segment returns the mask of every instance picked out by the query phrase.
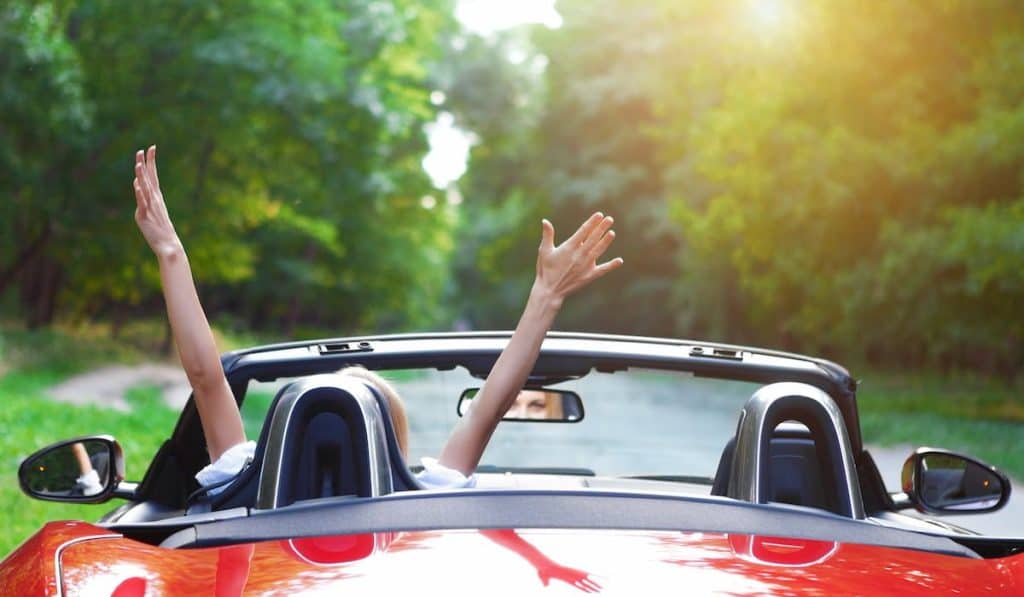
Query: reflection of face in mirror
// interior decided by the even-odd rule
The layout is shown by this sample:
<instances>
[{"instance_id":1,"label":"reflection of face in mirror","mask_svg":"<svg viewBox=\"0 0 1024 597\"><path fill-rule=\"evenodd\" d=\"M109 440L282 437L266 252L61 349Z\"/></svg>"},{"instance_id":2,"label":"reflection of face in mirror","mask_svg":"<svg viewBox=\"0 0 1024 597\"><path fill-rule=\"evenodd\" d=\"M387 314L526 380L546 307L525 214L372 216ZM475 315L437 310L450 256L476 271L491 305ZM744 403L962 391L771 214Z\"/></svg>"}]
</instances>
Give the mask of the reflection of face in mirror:
<instances>
[{"instance_id":1,"label":"reflection of face in mirror","mask_svg":"<svg viewBox=\"0 0 1024 597\"><path fill-rule=\"evenodd\" d=\"M954 455L932 453L924 456L920 462L921 480L920 497L928 507L955 510L977 510L990 508L996 505L1001 498L1003 490L1002 483L998 476L978 464Z\"/></svg>"},{"instance_id":2,"label":"reflection of face in mirror","mask_svg":"<svg viewBox=\"0 0 1024 597\"><path fill-rule=\"evenodd\" d=\"M507 421L538 421L575 423L581 421L584 415L583 405L579 395L572 391L541 388L525 388L518 393L501 419ZM458 416L466 416L479 392L479 388L471 388L463 391L457 406Z\"/></svg>"},{"instance_id":3,"label":"reflection of face in mirror","mask_svg":"<svg viewBox=\"0 0 1024 597\"><path fill-rule=\"evenodd\" d=\"M37 494L56 496L89 497L100 495L105 489L104 480L109 478L110 455L108 445L101 441L86 440L81 442L75 442L58 447L41 454L32 462L27 482L30 489Z\"/></svg>"},{"instance_id":4,"label":"reflection of face in mirror","mask_svg":"<svg viewBox=\"0 0 1024 597\"><path fill-rule=\"evenodd\" d=\"M562 398L560 394L541 390L524 389L520 392L504 417L518 419L553 420L562 420L564 416L562 405Z\"/></svg>"}]
</instances>

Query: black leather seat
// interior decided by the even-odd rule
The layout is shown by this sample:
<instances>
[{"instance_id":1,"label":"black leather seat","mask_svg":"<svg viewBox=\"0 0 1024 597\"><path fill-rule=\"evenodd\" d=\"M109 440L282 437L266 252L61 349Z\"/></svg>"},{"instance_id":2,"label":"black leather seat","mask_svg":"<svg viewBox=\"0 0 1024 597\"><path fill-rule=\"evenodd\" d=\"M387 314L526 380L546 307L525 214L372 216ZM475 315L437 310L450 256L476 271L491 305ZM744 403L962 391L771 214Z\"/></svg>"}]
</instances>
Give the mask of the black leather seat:
<instances>
[{"instance_id":1,"label":"black leather seat","mask_svg":"<svg viewBox=\"0 0 1024 597\"><path fill-rule=\"evenodd\" d=\"M284 437L279 477L278 506L284 506L301 500L348 495L366 497L371 495L367 430L357 403L347 391L333 387L321 387L307 391L292 409Z\"/></svg>"}]
</instances>

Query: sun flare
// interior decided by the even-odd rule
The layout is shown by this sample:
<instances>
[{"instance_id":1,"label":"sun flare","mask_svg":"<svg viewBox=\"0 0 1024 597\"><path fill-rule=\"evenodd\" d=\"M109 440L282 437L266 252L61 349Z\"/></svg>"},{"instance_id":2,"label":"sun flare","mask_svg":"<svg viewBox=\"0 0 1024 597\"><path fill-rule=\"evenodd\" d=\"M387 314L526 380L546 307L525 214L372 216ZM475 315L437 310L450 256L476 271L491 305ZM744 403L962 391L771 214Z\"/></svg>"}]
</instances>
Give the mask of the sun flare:
<instances>
[{"instance_id":1,"label":"sun flare","mask_svg":"<svg viewBox=\"0 0 1024 597\"><path fill-rule=\"evenodd\" d=\"M750 0L750 9L754 21L759 27L767 29L773 29L782 26L788 19L791 8L786 0Z\"/></svg>"}]
</instances>

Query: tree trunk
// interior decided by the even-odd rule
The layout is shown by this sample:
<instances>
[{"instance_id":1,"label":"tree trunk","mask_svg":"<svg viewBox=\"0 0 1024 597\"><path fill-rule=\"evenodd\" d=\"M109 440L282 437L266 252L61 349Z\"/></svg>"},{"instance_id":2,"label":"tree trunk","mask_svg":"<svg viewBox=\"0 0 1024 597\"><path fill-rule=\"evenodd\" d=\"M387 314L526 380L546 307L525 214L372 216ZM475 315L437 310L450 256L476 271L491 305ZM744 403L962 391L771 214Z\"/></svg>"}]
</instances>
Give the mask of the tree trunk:
<instances>
[{"instance_id":1,"label":"tree trunk","mask_svg":"<svg viewBox=\"0 0 1024 597\"><path fill-rule=\"evenodd\" d=\"M22 270L43 252L49 243L51 231L51 223L47 219L38 235L23 248L15 258L12 263L0 271L0 294L4 293L8 286L12 284Z\"/></svg>"},{"instance_id":2,"label":"tree trunk","mask_svg":"<svg viewBox=\"0 0 1024 597\"><path fill-rule=\"evenodd\" d=\"M63 273L60 264L44 252L35 255L30 261L30 265L23 269L21 277L21 299L22 307L26 315L26 324L29 329L34 329L52 323L56 311L58 294L63 280Z\"/></svg>"}]
</instances>

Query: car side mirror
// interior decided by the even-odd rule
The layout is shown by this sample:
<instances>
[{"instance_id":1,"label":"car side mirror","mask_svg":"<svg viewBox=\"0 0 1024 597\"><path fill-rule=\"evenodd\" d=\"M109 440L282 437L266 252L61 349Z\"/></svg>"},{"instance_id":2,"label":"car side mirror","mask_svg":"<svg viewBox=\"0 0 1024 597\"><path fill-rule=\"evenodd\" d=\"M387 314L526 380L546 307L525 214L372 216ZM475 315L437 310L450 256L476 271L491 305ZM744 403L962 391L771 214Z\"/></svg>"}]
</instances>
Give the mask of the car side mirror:
<instances>
[{"instance_id":1,"label":"car side mirror","mask_svg":"<svg viewBox=\"0 0 1024 597\"><path fill-rule=\"evenodd\" d=\"M904 464L901 476L902 488L914 506L921 511L936 514L969 514L993 512L1001 508L1009 499L1011 488L1008 477L993 467L975 459L956 453L937 449L921 448L911 455Z\"/></svg>"},{"instance_id":2,"label":"car side mirror","mask_svg":"<svg viewBox=\"0 0 1024 597\"><path fill-rule=\"evenodd\" d=\"M540 422L564 422L573 423L581 421L584 415L583 405L579 395L572 391L543 388L525 388L520 391L515 400L502 418L503 421ZM480 388L471 388L463 391L458 402L457 412L460 417L467 413Z\"/></svg>"},{"instance_id":3,"label":"car side mirror","mask_svg":"<svg viewBox=\"0 0 1024 597\"><path fill-rule=\"evenodd\" d=\"M20 466L18 474L21 488L28 496L42 500L81 503L99 503L109 500L124 477L124 462L120 445L110 436L89 436L55 443L36 452L24 460Z\"/></svg>"}]
</instances>

